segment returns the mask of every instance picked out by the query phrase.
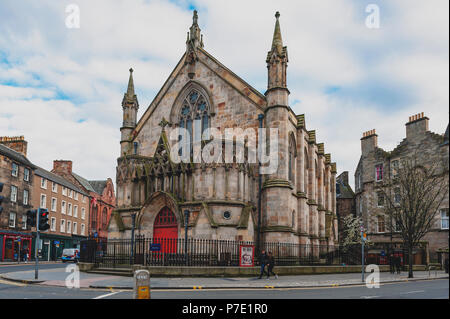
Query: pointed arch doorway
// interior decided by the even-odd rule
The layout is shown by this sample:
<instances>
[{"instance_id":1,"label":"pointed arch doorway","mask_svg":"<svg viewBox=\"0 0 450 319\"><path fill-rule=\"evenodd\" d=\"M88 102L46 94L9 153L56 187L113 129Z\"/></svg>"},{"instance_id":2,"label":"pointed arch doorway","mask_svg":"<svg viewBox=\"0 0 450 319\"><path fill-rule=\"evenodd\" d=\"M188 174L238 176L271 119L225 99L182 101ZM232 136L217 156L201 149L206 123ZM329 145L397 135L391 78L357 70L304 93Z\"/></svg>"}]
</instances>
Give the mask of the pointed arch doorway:
<instances>
[{"instance_id":1,"label":"pointed arch doorway","mask_svg":"<svg viewBox=\"0 0 450 319\"><path fill-rule=\"evenodd\" d=\"M176 253L177 251L178 229L178 225L175 214L167 207L163 207L156 217L153 228L153 243L162 245L159 253Z\"/></svg>"}]
</instances>

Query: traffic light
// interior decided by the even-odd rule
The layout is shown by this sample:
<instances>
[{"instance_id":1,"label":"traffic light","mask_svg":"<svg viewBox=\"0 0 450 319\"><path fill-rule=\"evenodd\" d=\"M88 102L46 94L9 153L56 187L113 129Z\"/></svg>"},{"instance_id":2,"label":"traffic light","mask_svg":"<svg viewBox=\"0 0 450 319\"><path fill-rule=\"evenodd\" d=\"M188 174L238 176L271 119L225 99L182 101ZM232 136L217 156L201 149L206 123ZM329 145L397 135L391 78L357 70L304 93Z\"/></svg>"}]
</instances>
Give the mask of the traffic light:
<instances>
[{"instance_id":1,"label":"traffic light","mask_svg":"<svg viewBox=\"0 0 450 319\"><path fill-rule=\"evenodd\" d=\"M3 210L2 203L3 199L4 201L4 196L0 195L0 216ZM5 184L1 183L0 184L0 194L3 190L3 185Z\"/></svg>"},{"instance_id":2,"label":"traffic light","mask_svg":"<svg viewBox=\"0 0 450 319\"><path fill-rule=\"evenodd\" d=\"M39 231L45 231L49 229L50 227L50 225L48 223L48 217L49 213L47 209L41 209L43 208L39 209Z\"/></svg>"},{"instance_id":3,"label":"traffic light","mask_svg":"<svg viewBox=\"0 0 450 319\"><path fill-rule=\"evenodd\" d=\"M36 225L36 218L37 210L28 210L26 214L27 214L27 220L26 224L30 226L31 227L35 227Z\"/></svg>"}]
</instances>

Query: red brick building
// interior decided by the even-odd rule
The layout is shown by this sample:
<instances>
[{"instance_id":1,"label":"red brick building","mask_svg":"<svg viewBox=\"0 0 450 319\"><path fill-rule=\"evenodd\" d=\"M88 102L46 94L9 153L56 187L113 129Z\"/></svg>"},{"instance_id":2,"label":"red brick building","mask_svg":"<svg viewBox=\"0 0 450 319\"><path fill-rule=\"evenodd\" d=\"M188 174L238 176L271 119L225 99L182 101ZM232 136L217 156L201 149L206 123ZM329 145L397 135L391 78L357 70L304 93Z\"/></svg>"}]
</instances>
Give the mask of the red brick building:
<instances>
[{"instance_id":1,"label":"red brick building","mask_svg":"<svg viewBox=\"0 0 450 319\"><path fill-rule=\"evenodd\" d=\"M110 217L112 212L115 207L116 199L114 190L114 186L111 179L90 181L73 172L72 169L72 161L68 160L55 160L54 163L52 173L59 175L73 183L89 194L90 200L89 218L90 222L88 229L88 233L89 237L94 237L107 238L107 229Z\"/></svg>"}]
</instances>

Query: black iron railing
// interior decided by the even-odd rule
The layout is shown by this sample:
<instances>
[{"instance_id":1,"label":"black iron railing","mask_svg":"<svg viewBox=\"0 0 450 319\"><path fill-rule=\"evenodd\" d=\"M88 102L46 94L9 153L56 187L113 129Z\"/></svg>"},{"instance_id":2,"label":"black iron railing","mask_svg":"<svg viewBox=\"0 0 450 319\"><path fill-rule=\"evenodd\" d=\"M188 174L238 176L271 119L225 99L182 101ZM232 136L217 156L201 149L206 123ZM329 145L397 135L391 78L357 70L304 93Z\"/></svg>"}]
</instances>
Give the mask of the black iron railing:
<instances>
[{"instance_id":1,"label":"black iron railing","mask_svg":"<svg viewBox=\"0 0 450 319\"><path fill-rule=\"evenodd\" d=\"M240 250L240 245L255 245L255 242L199 239L188 239L186 244L185 239L147 238L136 236L132 253L132 239L110 240L89 239L81 242L81 261L95 263L96 267L109 268L127 268L134 264L149 266L239 266ZM359 264L360 260L360 245L349 247L344 251L339 247L331 247L324 245L305 245L289 243L262 243L260 248L273 253L275 264L280 266L303 265ZM255 253L255 265L259 265L259 255Z\"/></svg>"}]
</instances>

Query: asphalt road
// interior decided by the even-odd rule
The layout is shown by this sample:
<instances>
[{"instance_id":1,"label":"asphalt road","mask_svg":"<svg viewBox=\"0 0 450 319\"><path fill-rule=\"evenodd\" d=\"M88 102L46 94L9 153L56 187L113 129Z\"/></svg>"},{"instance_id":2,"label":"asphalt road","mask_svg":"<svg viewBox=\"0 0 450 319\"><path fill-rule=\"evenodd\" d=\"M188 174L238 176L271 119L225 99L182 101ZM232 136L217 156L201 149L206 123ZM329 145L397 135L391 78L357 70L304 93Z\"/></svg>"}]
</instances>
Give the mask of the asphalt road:
<instances>
[{"instance_id":1,"label":"asphalt road","mask_svg":"<svg viewBox=\"0 0 450 319\"><path fill-rule=\"evenodd\" d=\"M0 274L3 273L13 272L20 271L34 270L35 269L35 265L34 261L30 262L26 263L28 264L22 263L14 265L0 265ZM59 268L63 268L67 266L68 265L61 262L60 263L50 264L39 264L39 269L48 269Z\"/></svg>"},{"instance_id":2,"label":"asphalt road","mask_svg":"<svg viewBox=\"0 0 450 319\"><path fill-rule=\"evenodd\" d=\"M378 288L369 289L364 286L354 286L330 288L300 288L278 289L232 289L210 290L151 290L151 299L231 299L235 300L244 299L254 299L258 300L269 299L449 299L449 279L436 280L416 281L399 283L383 284ZM53 287L37 285L29 285L18 283L13 283L0 280L0 299L132 299L132 291L128 290L69 289L64 287Z\"/></svg>"}]
</instances>

